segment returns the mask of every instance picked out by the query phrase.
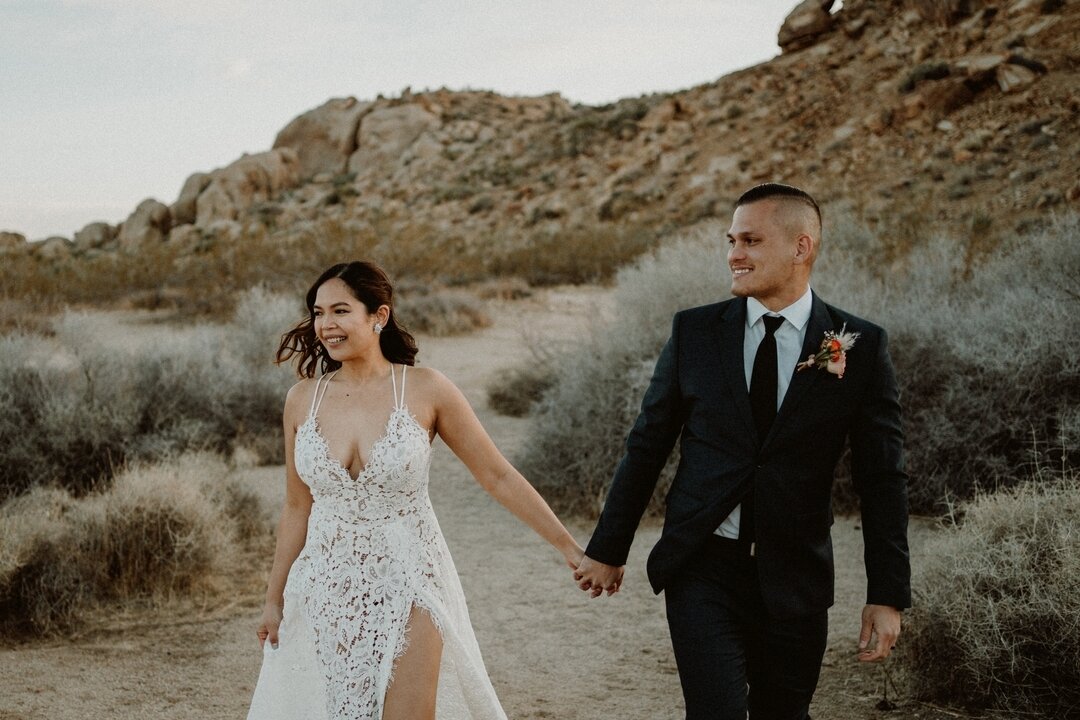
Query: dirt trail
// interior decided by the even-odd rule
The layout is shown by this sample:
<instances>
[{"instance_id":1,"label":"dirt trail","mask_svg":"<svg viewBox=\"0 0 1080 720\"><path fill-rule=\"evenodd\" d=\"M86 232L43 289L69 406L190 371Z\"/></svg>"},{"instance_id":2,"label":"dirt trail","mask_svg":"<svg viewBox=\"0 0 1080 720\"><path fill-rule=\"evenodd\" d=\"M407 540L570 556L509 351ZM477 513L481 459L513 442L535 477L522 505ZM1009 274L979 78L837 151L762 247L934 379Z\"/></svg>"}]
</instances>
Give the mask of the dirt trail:
<instances>
[{"instance_id":1,"label":"dirt trail","mask_svg":"<svg viewBox=\"0 0 1080 720\"><path fill-rule=\"evenodd\" d=\"M473 623L493 682L509 718L674 720L682 717L682 699L666 629L662 597L653 596L644 573L645 556L659 535L658 525L643 526L631 554L624 591L613 598L590 599L574 587L560 556L487 496L441 442L436 444L430 494L463 582ZM261 588L256 587L216 608L188 611L134 610L98 622L75 637L0 649L0 720L86 720L90 718L217 719L244 718L261 657L253 634L261 600ZM484 387L494 373L529 357L529 344L568 342L607 306L611 295L596 289L551 290L528 300L503 303L494 309L494 326L463 338L421 339L421 363L441 369L463 389L501 450L512 458L525 437L528 420L499 417L486 408ZM854 520L839 520L834 530L838 567L837 605L832 612L830 645L813 713L820 720L947 718L911 702L887 714L873 709L880 697L883 669L858 667L852 656L863 587L861 541ZM281 497L281 468L261 468L244 472L273 507ZM592 525L571 521L570 528L584 545ZM924 524L918 524L912 540L917 548L929 533Z\"/></svg>"}]
</instances>

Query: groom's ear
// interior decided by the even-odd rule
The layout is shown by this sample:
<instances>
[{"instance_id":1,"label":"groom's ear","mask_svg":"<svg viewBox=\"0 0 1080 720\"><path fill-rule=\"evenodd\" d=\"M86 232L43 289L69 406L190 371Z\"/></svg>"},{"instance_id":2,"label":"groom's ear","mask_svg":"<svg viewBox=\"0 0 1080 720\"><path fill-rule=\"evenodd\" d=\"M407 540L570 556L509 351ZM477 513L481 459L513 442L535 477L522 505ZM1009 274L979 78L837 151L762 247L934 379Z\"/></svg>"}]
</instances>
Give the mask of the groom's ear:
<instances>
[{"instance_id":1,"label":"groom's ear","mask_svg":"<svg viewBox=\"0 0 1080 720\"><path fill-rule=\"evenodd\" d=\"M811 264L815 255L815 241L813 237L806 233L801 233L796 237L795 246L795 254L793 260L794 264Z\"/></svg>"}]
</instances>

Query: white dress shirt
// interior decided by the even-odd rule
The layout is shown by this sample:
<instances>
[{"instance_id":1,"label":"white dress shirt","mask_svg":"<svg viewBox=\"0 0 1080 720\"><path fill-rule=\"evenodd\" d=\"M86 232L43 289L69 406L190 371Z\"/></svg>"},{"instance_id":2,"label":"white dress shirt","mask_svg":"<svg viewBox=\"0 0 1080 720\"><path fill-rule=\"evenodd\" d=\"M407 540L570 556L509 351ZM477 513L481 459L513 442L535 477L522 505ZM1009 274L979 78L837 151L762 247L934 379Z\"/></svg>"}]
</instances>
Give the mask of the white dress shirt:
<instances>
[{"instance_id":1,"label":"white dress shirt","mask_svg":"<svg viewBox=\"0 0 1080 720\"><path fill-rule=\"evenodd\" d=\"M769 311L764 305L754 298L748 298L743 348L744 370L747 387L749 391L754 361L759 346L766 333L762 317L766 315L783 317L784 321L774 333L777 346L778 373L777 378L777 407L778 411L786 393L799 360L812 307L812 293L808 286L806 291L798 300L778 312ZM732 511L715 532L722 537L738 539L741 504Z\"/></svg>"}]
</instances>

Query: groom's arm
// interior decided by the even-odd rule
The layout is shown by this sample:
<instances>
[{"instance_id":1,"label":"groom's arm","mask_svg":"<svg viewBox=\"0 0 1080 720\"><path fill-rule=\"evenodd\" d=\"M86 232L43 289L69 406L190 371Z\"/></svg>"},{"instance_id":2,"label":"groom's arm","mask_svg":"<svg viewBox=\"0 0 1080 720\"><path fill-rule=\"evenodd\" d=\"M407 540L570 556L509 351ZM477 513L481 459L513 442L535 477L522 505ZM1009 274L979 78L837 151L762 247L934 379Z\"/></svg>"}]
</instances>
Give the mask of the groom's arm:
<instances>
[{"instance_id":1,"label":"groom's arm","mask_svg":"<svg viewBox=\"0 0 1080 720\"><path fill-rule=\"evenodd\" d=\"M910 566L907 538L908 509L907 504L907 475L904 470L901 410L896 375L888 352L886 332L879 329L871 377L860 409L852 424L850 439L852 454L852 481L860 499L864 540L864 555L867 578L867 604L893 607L898 610L911 607Z\"/></svg>"},{"instance_id":2,"label":"groom's arm","mask_svg":"<svg viewBox=\"0 0 1080 720\"><path fill-rule=\"evenodd\" d=\"M643 400L640 413L627 439L625 453L618 466L601 515L586 552L588 557L611 566L624 566L639 522L651 498L659 476L682 428L684 413L678 381L678 338L679 314L674 317L671 337L663 348Z\"/></svg>"}]
</instances>

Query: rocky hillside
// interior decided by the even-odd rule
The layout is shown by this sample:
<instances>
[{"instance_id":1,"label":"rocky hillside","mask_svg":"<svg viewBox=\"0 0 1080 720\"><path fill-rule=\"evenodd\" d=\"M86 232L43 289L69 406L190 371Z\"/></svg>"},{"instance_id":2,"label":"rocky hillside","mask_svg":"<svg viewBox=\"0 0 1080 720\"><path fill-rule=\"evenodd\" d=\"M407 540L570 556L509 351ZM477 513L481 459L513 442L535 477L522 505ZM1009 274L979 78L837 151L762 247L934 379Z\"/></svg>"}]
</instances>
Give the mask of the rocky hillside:
<instances>
[{"instance_id":1,"label":"rocky hillside","mask_svg":"<svg viewBox=\"0 0 1080 720\"><path fill-rule=\"evenodd\" d=\"M966 238L976 232L1004 236L1080 200L1077 129L1080 106L1080 0L848 0L832 15L833 0L807 0L794 9L780 33L781 57L689 90L624 100L602 107L572 105L558 95L528 98L443 90L370 100L334 99L297 117L279 133L272 148L216 170L192 174L171 206L148 198L119 226L93 222L72 237L29 243L17 233L0 233L0 252L30 252L45 259L126 251L161 242L196 247L241 240L252 233L289 239L331 222L346 230L392 232L413 226L476 245L615 225L665 232L711 216L728 217L731 201L752 184L768 180L788 181L809 188L828 208L849 211L871 226L914 216Z\"/></svg>"}]
</instances>

